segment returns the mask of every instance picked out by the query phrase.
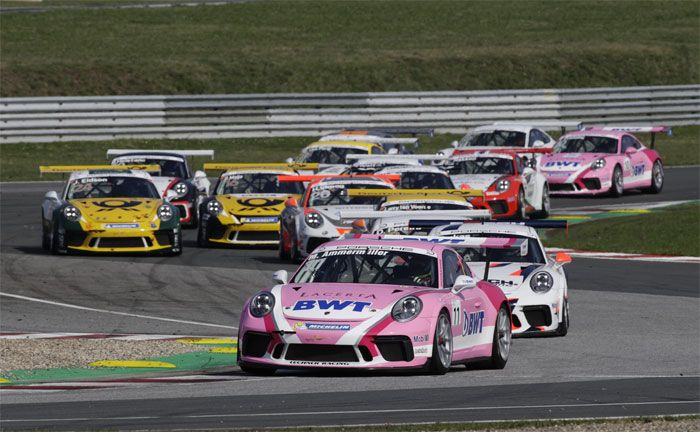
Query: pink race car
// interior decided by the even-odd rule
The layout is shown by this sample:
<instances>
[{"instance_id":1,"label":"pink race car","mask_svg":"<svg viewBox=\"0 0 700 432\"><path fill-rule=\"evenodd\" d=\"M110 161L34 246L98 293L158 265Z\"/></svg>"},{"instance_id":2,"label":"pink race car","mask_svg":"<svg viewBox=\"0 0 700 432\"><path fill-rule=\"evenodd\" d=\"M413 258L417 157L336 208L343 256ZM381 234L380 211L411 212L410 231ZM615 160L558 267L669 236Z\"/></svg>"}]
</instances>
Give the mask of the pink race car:
<instances>
[{"instance_id":1,"label":"pink race car","mask_svg":"<svg viewBox=\"0 0 700 432\"><path fill-rule=\"evenodd\" d=\"M628 132L648 132L652 134L652 148L654 133L667 131L666 127L605 127L586 129L569 133L561 137L551 154L545 155L539 161L540 170L545 175L552 194L569 195L591 195L609 193L614 196L621 196L625 190L640 188L649 193L659 193L663 187L664 177L663 165L660 156L655 150L647 148L634 136Z\"/></svg>"},{"instance_id":2,"label":"pink race car","mask_svg":"<svg viewBox=\"0 0 700 432\"><path fill-rule=\"evenodd\" d=\"M523 248L524 239L415 237L349 234L346 238L321 245L306 259L288 282L286 270L277 271L273 277L278 286L260 292L246 302L242 311L239 330L238 363L243 371L261 374L272 373L279 368L360 368L365 369L410 368L427 369L436 374L445 374L451 365L478 362L492 368L503 368L508 359L511 342L511 314L506 297L498 287L483 281L476 282L460 256L450 246L485 248Z\"/></svg>"}]
</instances>

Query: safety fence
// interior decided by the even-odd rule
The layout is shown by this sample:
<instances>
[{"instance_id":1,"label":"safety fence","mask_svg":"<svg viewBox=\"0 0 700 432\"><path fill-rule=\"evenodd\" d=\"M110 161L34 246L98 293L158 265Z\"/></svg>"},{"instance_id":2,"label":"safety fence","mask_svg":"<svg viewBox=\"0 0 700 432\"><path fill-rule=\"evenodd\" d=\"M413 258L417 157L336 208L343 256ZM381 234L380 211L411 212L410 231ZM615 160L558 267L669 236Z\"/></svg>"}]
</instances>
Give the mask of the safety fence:
<instances>
[{"instance_id":1,"label":"safety fence","mask_svg":"<svg viewBox=\"0 0 700 432\"><path fill-rule=\"evenodd\" d=\"M513 121L540 124L561 121L578 121L584 124L662 124L670 126L700 124L700 85L608 88L516 90L418 92L206 95L0 98L0 143L77 141L139 138L160 139L315 136L347 128L386 128L415 127L434 128L436 133L464 133L469 127L497 122Z\"/></svg>"}]
</instances>

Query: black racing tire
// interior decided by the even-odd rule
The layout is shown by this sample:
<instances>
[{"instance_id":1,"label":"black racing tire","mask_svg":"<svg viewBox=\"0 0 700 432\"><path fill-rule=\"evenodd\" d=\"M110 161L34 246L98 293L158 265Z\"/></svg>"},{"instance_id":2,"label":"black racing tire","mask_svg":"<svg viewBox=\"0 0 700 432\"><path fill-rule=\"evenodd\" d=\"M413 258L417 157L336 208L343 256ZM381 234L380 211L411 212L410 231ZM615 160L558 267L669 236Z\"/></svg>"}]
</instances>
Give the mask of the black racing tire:
<instances>
[{"instance_id":1,"label":"black racing tire","mask_svg":"<svg viewBox=\"0 0 700 432\"><path fill-rule=\"evenodd\" d=\"M491 369L503 369L508 361L511 343L512 343L512 327L510 314L505 304L502 304L498 312L494 328L494 332L492 346L492 354L490 359L487 366Z\"/></svg>"},{"instance_id":2,"label":"black racing tire","mask_svg":"<svg viewBox=\"0 0 700 432\"><path fill-rule=\"evenodd\" d=\"M656 160L652 167L651 183L650 187L644 189L644 192L652 194L656 194L660 193L663 188L664 182L664 173L663 166L660 160Z\"/></svg>"},{"instance_id":3,"label":"black racing tire","mask_svg":"<svg viewBox=\"0 0 700 432\"><path fill-rule=\"evenodd\" d=\"M563 315L562 320L557 329L555 333L558 336L567 336L568 330L570 323L569 313L568 300L564 300L562 310Z\"/></svg>"},{"instance_id":4,"label":"black racing tire","mask_svg":"<svg viewBox=\"0 0 700 432\"><path fill-rule=\"evenodd\" d=\"M610 189L610 194L614 197L619 197L623 195L624 191L624 181L623 177L622 170L618 164L614 169L611 180L612 182Z\"/></svg>"},{"instance_id":5,"label":"black racing tire","mask_svg":"<svg viewBox=\"0 0 700 432\"><path fill-rule=\"evenodd\" d=\"M550 211L550 204L551 202L549 194L549 189L547 184L544 184L543 190L542 207L538 211L534 212L531 216L532 219L545 219L549 217Z\"/></svg>"},{"instance_id":6,"label":"black racing tire","mask_svg":"<svg viewBox=\"0 0 700 432\"><path fill-rule=\"evenodd\" d=\"M177 256L181 255L183 250L182 239L182 230L181 228L178 232L173 235L177 239L176 243L180 246L177 248L172 247L166 254L168 256Z\"/></svg>"},{"instance_id":7,"label":"black racing tire","mask_svg":"<svg viewBox=\"0 0 700 432\"><path fill-rule=\"evenodd\" d=\"M53 254L67 254L68 250L65 243L65 233L60 233L58 224L54 224L52 229L51 244L50 249Z\"/></svg>"},{"instance_id":8,"label":"black racing tire","mask_svg":"<svg viewBox=\"0 0 700 432\"><path fill-rule=\"evenodd\" d=\"M294 263L300 263L302 260L301 254L298 248L298 244L297 242L296 235L292 235L290 241L290 260Z\"/></svg>"},{"instance_id":9,"label":"black racing tire","mask_svg":"<svg viewBox=\"0 0 700 432\"><path fill-rule=\"evenodd\" d=\"M447 373L452 363L453 345L453 340L451 332L451 323L450 318L447 312L443 310L440 313L437 320L433 340L433 354L429 362L429 373L436 375L443 375Z\"/></svg>"},{"instance_id":10,"label":"black racing tire","mask_svg":"<svg viewBox=\"0 0 700 432\"><path fill-rule=\"evenodd\" d=\"M521 187L518 192L518 204L516 212L514 215L514 219L518 220L522 220L525 219L526 215L525 207L524 202L524 193Z\"/></svg>"},{"instance_id":11,"label":"black racing tire","mask_svg":"<svg viewBox=\"0 0 700 432\"><path fill-rule=\"evenodd\" d=\"M284 239L285 233L286 231L282 222L280 222L280 230L279 239L278 254L280 259L283 260L289 260L290 258L290 254L289 252L285 250Z\"/></svg>"},{"instance_id":12,"label":"black racing tire","mask_svg":"<svg viewBox=\"0 0 700 432\"><path fill-rule=\"evenodd\" d=\"M207 236L206 221L204 222L199 224L198 228L197 229L197 246L202 248L211 247L211 243L208 239Z\"/></svg>"},{"instance_id":13,"label":"black racing tire","mask_svg":"<svg viewBox=\"0 0 700 432\"><path fill-rule=\"evenodd\" d=\"M48 251L52 250L51 249L51 234L47 232L46 225L46 221L44 221L43 216L43 210L42 212L42 249Z\"/></svg>"}]
</instances>

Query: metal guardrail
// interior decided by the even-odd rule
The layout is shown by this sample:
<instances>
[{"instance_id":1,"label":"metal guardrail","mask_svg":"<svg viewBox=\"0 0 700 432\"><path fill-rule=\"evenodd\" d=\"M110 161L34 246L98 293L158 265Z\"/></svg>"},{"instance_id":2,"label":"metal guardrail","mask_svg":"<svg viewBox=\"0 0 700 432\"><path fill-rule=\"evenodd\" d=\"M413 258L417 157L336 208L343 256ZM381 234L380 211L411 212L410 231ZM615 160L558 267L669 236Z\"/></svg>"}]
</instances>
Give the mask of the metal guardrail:
<instances>
[{"instance_id":1,"label":"metal guardrail","mask_svg":"<svg viewBox=\"0 0 700 432\"><path fill-rule=\"evenodd\" d=\"M700 85L609 88L427 92L206 95L0 98L0 143L81 141L86 140L110 140L124 138L219 138L316 136L346 128L417 127L435 128L436 133L464 133L469 127L501 121L536 122L577 120L585 124L662 124L671 126L700 124Z\"/></svg>"}]
</instances>

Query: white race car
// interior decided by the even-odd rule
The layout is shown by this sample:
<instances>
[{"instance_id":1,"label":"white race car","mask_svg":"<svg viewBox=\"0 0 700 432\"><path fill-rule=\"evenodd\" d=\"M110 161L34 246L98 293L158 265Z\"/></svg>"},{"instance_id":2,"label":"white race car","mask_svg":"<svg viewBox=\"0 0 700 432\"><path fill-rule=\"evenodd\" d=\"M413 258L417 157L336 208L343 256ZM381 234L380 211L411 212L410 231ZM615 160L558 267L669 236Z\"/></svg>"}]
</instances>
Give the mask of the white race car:
<instances>
[{"instance_id":1,"label":"white race car","mask_svg":"<svg viewBox=\"0 0 700 432\"><path fill-rule=\"evenodd\" d=\"M513 335L554 335L563 336L567 334L569 325L569 299L567 278L563 266L571 261L571 257L564 253L559 253L554 256L547 256L540 240L533 226L545 228L566 226L566 221L535 221L524 223L485 222L481 223L453 223L436 227L428 235L461 239L467 237L480 237L510 238L514 240L527 239L527 247L517 251L507 249L480 251L465 249L462 253L463 259L477 276L500 287L507 297L511 307L513 318Z\"/></svg>"}]
</instances>

